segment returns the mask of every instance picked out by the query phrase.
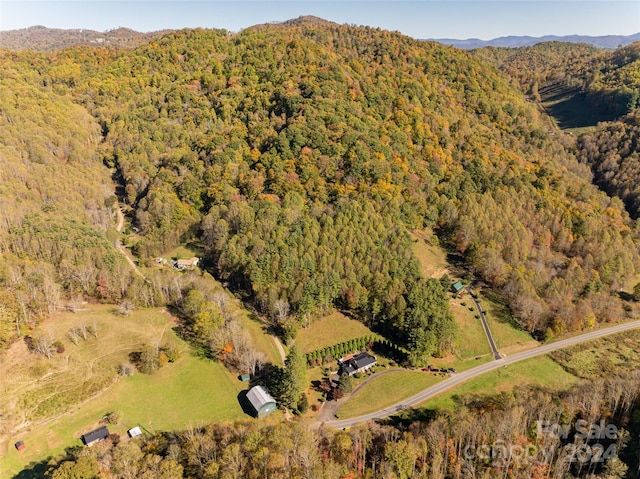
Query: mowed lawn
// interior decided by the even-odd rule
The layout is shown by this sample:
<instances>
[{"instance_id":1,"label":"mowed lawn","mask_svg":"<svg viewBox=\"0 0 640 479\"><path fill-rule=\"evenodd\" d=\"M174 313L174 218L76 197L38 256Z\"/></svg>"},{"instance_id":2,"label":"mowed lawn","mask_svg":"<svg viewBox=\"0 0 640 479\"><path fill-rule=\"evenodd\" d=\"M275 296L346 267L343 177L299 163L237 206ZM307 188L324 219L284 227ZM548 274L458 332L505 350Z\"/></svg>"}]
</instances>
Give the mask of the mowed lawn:
<instances>
[{"instance_id":1,"label":"mowed lawn","mask_svg":"<svg viewBox=\"0 0 640 479\"><path fill-rule=\"evenodd\" d=\"M422 403L417 407L440 410L446 409L453 410L457 405L456 398L463 396L468 399L475 397L485 397L505 391L512 391L515 387L532 386L539 386L555 391L565 390L580 380L567 372L558 364L545 355L516 363L484 374L449 390L436 397Z\"/></svg>"},{"instance_id":2,"label":"mowed lawn","mask_svg":"<svg viewBox=\"0 0 640 479\"><path fill-rule=\"evenodd\" d=\"M361 322L349 318L339 312L335 312L332 314L324 317L312 323L310 327L302 329L298 332L295 344L305 353L313 352L322 348L361 337L378 336Z\"/></svg>"},{"instance_id":3,"label":"mowed lawn","mask_svg":"<svg viewBox=\"0 0 640 479\"><path fill-rule=\"evenodd\" d=\"M245 388L241 382L237 380L220 364L208 359L189 355L151 375L138 374L122 380L105 394L99 402L108 404L112 410L123 412L123 421L127 426L140 425L149 430L167 431L184 428L195 424L238 419L245 417L236 396Z\"/></svg>"},{"instance_id":4,"label":"mowed lawn","mask_svg":"<svg viewBox=\"0 0 640 479\"><path fill-rule=\"evenodd\" d=\"M165 253L163 257L166 259L174 259L172 258L181 259L188 259L202 255L203 251L201 246L195 245L186 246L184 245L180 245L175 248Z\"/></svg>"},{"instance_id":5,"label":"mowed lawn","mask_svg":"<svg viewBox=\"0 0 640 479\"><path fill-rule=\"evenodd\" d=\"M542 356L517 363L482 375L421 404L417 407L432 409L455 409L457 396L464 396L468 398L476 396L481 397L512 390L517 387L528 386L538 386L557 391L564 390L580 380L566 371L558 364L547 356ZM394 405L428 387L440 382L443 378L439 375L417 371L402 371L389 373L373 380L351 396L338 411L339 418L349 418L376 411Z\"/></svg>"},{"instance_id":6,"label":"mowed lawn","mask_svg":"<svg viewBox=\"0 0 640 479\"><path fill-rule=\"evenodd\" d=\"M472 359L479 356L491 354L491 350L476 309L471 298L467 297L458 298L454 297L450 302L451 310L458 327L458 335L456 355L463 360Z\"/></svg>"},{"instance_id":7,"label":"mowed lawn","mask_svg":"<svg viewBox=\"0 0 640 479\"><path fill-rule=\"evenodd\" d=\"M246 418L238 400L238 394L246 387L218 363L192 355L188 346L177 337L171 328L173 324L170 316L159 310L145 310L126 318L117 316L109 318L109 308L99 305L93 314L102 314L103 325L101 334L92 340L96 343L91 349L91 355L102 349L108 361L98 368L96 364L92 366L94 371L113 367L117 364L111 356L121 359L126 349L135 350L135 341L126 342L121 334L127 335L130 329L137 329L130 323L138 321L138 328L147 327L148 339L162 337L173 342L183 352L179 360L166 366L153 375L145 375L138 373L131 377L119 377L109 388L83 403L75 403L62 414L47 421L31 421L16 432L4 437L0 451L0 477L12 477L33 462L37 462L62 453L66 447L80 444L80 435L97 427L102 417L109 412L116 411L122 414L122 422L117 426L110 426L110 431L125 434L128 428L138 425L148 431L184 429L190 426L218 421ZM70 381L77 380L77 375L70 372L68 376L58 372L57 384L64 388L61 381L66 377ZM24 440L28 449L19 453L12 447L17 440ZM73 345L66 345L68 350L78 355L78 351L72 351ZM110 318L113 324L114 332L107 325ZM119 346L111 343L115 341L123 341ZM37 389L28 389L35 394Z\"/></svg>"},{"instance_id":8,"label":"mowed lawn","mask_svg":"<svg viewBox=\"0 0 640 479\"><path fill-rule=\"evenodd\" d=\"M408 371L393 371L377 377L357 391L341 406L337 413L340 418L349 418L376 411L394 405L426 388L435 384L443 379L441 376L428 372Z\"/></svg>"}]
</instances>

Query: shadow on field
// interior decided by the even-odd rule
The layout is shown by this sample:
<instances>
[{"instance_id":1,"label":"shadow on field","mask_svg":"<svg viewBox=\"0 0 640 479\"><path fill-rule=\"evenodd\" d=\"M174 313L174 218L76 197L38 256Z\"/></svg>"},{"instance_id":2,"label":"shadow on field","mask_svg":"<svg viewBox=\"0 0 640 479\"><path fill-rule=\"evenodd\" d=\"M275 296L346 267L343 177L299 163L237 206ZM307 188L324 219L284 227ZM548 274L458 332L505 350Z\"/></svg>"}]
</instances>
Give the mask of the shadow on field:
<instances>
[{"instance_id":1,"label":"shadow on field","mask_svg":"<svg viewBox=\"0 0 640 479\"><path fill-rule=\"evenodd\" d=\"M45 473L49 468L48 462L50 461L51 457L46 459L39 462L33 462L28 465L18 474L13 476L13 479L39 479L45 477Z\"/></svg>"},{"instance_id":2,"label":"shadow on field","mask_svg":"<svg viewBox=\"0 0 640 479\"><path fill-rule=\"evenodd\" d=\"M562 129L570 129L596 126L598 122L614 120L615 116L608 112L589 103L586 98L586 94L582 93L579 89L575 89L569 88L561 84L550 84L541 89L542 103L547 113L556 119L558 126Z\"/></svg>"},{"instance_id":3,"label":"shadow on field","mask_svg":"<svg viewBox=\"0 0 640 479\"><path fill-rule=\"evenodd\" d=\"M239 403L244 413L252 417L256 417L255 412L251 405L249 399L248 401L247 395L248 391L244 390L239 393L237 397Z\"/></svg>"}]
</instances>

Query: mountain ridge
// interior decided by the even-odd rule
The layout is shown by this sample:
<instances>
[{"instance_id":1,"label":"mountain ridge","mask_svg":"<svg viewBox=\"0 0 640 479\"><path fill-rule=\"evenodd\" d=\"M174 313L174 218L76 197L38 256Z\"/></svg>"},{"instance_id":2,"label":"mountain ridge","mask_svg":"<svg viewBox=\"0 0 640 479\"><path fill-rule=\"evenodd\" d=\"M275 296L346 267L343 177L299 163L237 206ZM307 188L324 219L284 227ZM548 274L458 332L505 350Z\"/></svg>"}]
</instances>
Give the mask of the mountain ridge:
<instances>
[{"instance_id":1,"label":"mountain ridge","mask_svg":"<svg viewBox=\"0 0 640 479\"><path fill-rule=\"evenodd\" d=\"M440 38L430 38L425 40L433 41L463 49L474 49L492 46L497 47L511 48L535 45L539 43L554 41L573 43L587 43L601 48L614 49L620 46L625 46L640 40L640 32L630 35L616 35L594 36L580 35L576 34L563 36L551 35L547 35L539 37L527 36L507 36L499 37L489 40L481 40L476 38L462 39Z\"/></svg>"},{"instance_id":2,"label":"mountain ridge","mask_svg":"<svg viewBox=\"0 0 640 479\"><path fill-rule=\"evenodd\" d=\"M28 49L45 51L56 50L72 46L94 46L135 47L151 39L176 30L167 29L150 32L141 32L125 27L120 27L102 32L89 29L67 29L51 28L40 25L35 25L21 29L0 31L0 48L15 50L24 50ZM630 35L615 35L593 36L575 34L566 36L548 35L538 37L513 35L499 37L489 40L483 40L475 38L460 39L448 38L426 38L418 40L432 41L466 50L491 46L509 48L532 46L543 42L556 41L572 43L587 43L601 48L612 49L640 41L640 32ZM303 15L296 18L259 24L247 28L256 28L272 25L292 26L297 25L338 25L338 23L311 15Z\"/></svg>"},{"instance_id":3,"label":"mountain ridge","mask_svg":"<svg viewBox=\"0 0 640 479\"><path fill-rule=\"evenodd\" d=\"M173 30L161 30L153 32L140 32L124 27L120 27L102 32L89 29L65 29L51 28L40 25L36 25L27 28L12 30L0 31L0 48L12 50L29 50L48 51L77 46L112 47L136 47L154 38L168 33Z\"/></svg>"}]
</instances>

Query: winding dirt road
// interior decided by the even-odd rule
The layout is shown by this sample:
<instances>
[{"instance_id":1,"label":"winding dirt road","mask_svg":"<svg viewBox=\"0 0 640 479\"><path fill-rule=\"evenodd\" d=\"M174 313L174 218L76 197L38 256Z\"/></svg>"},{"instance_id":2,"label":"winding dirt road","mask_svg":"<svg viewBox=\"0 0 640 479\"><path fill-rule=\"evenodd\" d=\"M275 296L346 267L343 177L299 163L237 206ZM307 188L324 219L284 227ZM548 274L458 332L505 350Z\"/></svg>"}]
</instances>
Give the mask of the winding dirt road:
<instances>
[{"instance_id":1,"label":"winding dirt road","mask_svg":"<svg viewBox=\"0 0 640 479\"><path fill-rule=\"evenodd\" d=\"M514 363L549 353L556 350L572 346L583 342L634 329L640 328L640 320L619 324L614 326L583 334L567 339L544 345L484 364L456 374L451 377L412 396L392 406L364 415L348 419L340 420L325 421L323 424L341 429L351 427L360 422L385 418L418 404L462 383L486 373Z\"/></svg>"},{"instance_id":2,"label":"winding dirt road","mask_svg":"<svg viewBox=\"0 0 640 479\"><path fill-rule=\"evenodd\" d=\"M122 242L119 238L116 243L116 247L120 252L126 259L137 275L138 275L142 278L148 283L148 280L140 270L133 260L129 255L127 250L122 243ZM119 232L122 232L124 225L125 220L121 208L117 207L116 211L118 222L115 229Z\"/></svg>"}]
</instances>

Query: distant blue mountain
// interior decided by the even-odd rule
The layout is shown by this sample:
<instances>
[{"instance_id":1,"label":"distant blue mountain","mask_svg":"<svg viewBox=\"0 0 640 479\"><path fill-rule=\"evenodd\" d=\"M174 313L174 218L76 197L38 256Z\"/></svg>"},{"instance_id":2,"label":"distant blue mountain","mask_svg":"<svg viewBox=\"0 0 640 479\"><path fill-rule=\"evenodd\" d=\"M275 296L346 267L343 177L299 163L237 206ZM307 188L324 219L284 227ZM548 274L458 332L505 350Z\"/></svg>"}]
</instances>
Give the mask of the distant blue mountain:
<instances>
[{"instance_id":1,"label":"distant blue mountain","mask_svg":"<svg viewBox=\"0 0 640 479\"><path fill-rule=\"evenodd\" d=\"M467 39L463 40L455 39L429 39L429 40L463 49L473 49L491 46L496 47L517 47L530 46L543 42L556 41L574 43L587 43L601 48L614 49L621 45L624 46L640 40L640 33L627 36L618 35L596 36L587 36L579 35L559 36L549 35L540 37L522 36L506 36L487 41L478 39Z\"/></svg>"}]
</instances>

